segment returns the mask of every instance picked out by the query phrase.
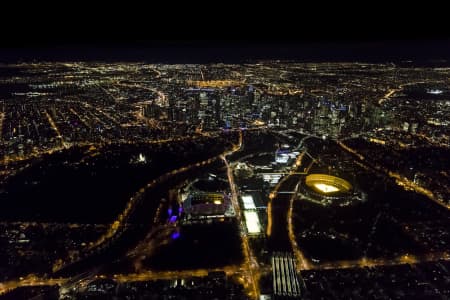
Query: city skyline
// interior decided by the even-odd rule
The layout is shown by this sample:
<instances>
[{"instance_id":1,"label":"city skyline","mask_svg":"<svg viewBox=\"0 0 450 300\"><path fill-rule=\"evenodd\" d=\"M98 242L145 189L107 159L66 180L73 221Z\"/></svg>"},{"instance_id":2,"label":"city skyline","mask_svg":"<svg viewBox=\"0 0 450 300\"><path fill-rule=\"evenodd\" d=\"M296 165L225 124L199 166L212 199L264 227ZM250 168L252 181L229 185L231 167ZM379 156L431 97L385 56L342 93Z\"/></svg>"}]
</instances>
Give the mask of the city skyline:
<instances>
[{"instance_id":1,"label":"city skyline","mask_svg":"<svg viewBox=\"0 0 450 300\"><path fill-rule=\"evenodd\" d=\"M214 44L200 49L189 45L168 54L163 46L146 62L147 48L139 48L117 59L129 48L101 48L91 53L91 60L66 44L68 51L26 48L16 53L16 48L2 49L6 62L0 63L0 200L4 206L0 212L0 259L0 298L17 300L38 297L45 299L236 299L425 299L447 299L450 295L448 280L450 273L449 175L450 69L441 49L431 56L426 52L419 57L396 57L411 44L401 42L397 50L389 49L394 59L367 45L366 54L348 44L314 53L323 43L299 53L295 46L278 44L266 49L270 59L255 46L214 50ZM409 53L437 46L429 43ZM311 58L294 60L307 53Z\"/></svg>"}]
</instances>

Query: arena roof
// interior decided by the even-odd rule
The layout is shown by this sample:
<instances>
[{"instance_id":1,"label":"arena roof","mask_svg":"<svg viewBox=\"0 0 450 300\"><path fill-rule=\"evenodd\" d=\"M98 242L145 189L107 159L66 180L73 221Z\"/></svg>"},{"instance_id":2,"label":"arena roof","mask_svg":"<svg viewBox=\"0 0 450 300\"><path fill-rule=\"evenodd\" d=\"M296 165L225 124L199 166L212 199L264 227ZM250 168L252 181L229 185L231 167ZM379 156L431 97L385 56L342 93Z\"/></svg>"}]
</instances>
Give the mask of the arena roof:
<instances>
[{"instance_id":1,"label":"arena roof","mask_svg":"<svg viewBox=\"0 0 450 300\"><path fill-rule=\"evenodd\" d=\"M317 192L322 194L343 193L347 193L352 189L352 185L347 181L341 178L325 174L311 174L306 177L305 182L307 186Z\"/></svg>"}]
</instances>

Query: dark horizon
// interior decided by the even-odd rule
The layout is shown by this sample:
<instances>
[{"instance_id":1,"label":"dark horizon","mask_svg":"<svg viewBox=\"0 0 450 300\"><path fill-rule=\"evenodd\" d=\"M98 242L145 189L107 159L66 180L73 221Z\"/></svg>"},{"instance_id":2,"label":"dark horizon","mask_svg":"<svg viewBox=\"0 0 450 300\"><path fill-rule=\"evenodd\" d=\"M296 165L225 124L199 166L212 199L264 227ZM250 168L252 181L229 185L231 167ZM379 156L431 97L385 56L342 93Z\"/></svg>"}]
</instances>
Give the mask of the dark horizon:
<instances>
[{"instance_id":1,"label":"dark horizon","mask_svg":"<svg viewBox=\"0 0 450 300\"><path fill-rule=\"evenodd\" d=\"M329 62L345 61L378 62L398 62L408 60L422 62L427 61L450 60L450 39L365 39L360 40L352 39L339 40L335 39L325 40L307 39L303 41L297 40L241 41L231 40L155 40L115 41L109 40L74 42L60 41L33 43L14 43L0 48L0 62L9 63L24 61L103 61L107 62L120 61L141 61L157 63L238 63L261 60L292 60L308 62Z\"/></svg>"}]
</instances>

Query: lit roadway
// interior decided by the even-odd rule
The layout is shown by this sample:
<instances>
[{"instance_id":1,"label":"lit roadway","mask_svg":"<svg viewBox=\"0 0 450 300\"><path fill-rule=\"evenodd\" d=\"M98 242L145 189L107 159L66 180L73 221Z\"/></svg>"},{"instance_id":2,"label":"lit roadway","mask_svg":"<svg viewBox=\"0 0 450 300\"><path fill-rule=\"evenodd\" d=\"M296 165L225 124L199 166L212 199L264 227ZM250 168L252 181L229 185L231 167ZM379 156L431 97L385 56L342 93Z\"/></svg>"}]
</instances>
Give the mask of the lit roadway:
<instances>
[{"instance_id":1,"label":"lit roadway","mask_svg":"<svg viewBox=\"0 0 450 300\"><path fill-rule=\"evenodd\" d=\"M393 88L389 90L388 91L380 100L379 98L378 104L380 105L391 98L396 92L402 91L405 86L413 85L423 83L425 83L425 81L418 81L416 82L411 82L402 84L397 88Z\"/></svg>"},{"instance_id":2,"label":"lit roadway","mask_svg":"<svg viewBox=\"0 0 450 300\"><path fill-rule=\"evenodd\" d=\"M293 175L300 175L307 174L302 172L298 172L299 167L301 166L303 157L306 153L305 149L297 158L295 163L293 167L288 174L281 179L275 186L272 190L269 195L268 210L268 216L267 235L270 236L272 232L272 201L276 196L282 184L286 181Z\"/></svg>"},{"instance_id":3,"label":"lit roadway","mask_svg":"<svg viewBox=\"0 0 450 300\"><path fill-rule=\"evenodd\" d=\"M289 200L289 206L287 218L288 226L287 230L288 232L289 239L291 243L292 249L297 261L297 269L306 269L310 268L310 264L301 251L297 244L295 237L293 223L292 224L293 216L293 205L294 201L297 197L298 188L300 183L299 181L296 186L292 195ZM291 175L295 173L295 171L299 169L302 164L302 159L306 153L305 149L298 157L294 166L296 167L291 170Z\"/></svg>"},{"instance_id":4,"label":"lit roadway","mask_svg":"<svg viewBox=\"0 0 450 300\"><path fill-rule=\"evenodd\" d=\"M184 166L180 168L170 171L147 183L147 185L138 190L135 195L131 197L123 211L118 216L113 223L109 225L105 233L95 241L90 243L87 249L89 251L95 251L98 247L102 248L108 246L107 242L117 238L122 233L124 228L126 225L129 218L139 202L146 190L152 188L176 175L190 170L194 168L207 165L217 160L221 156L215 156L203 161ZM67 266L76 262L78 260L65 262L61 259L58 259L53 266L53 271L56 272ZM186 137L184 138L168 139L164 140L152 141L149 143L163 143L171 141L187 139L190 137ZM223 154L231 153L238 150L232 150ZM237 147L236 145L233 149Z\"/></svg>"},{"instance_id":5,"label":"lit roadway","mask_svg":"<svg viewBox=\"0 0 450 300\"><path fill-rule=\"evenodd\" d=\"M384 102L388 100L391 96L397 92L401 91L402 89L403 88L400 88L396 89L390 89L378 102L379 106L380 105Z\"/></svg>"},{"instance_id":6,"label":"lit roadway","mask_svg":"<svg viewBox=\"0 0 450 300\"><path fill-rule=\"evenodd\" d=\"M64 147L64 148L68 148L68 146L65 142L59 130L54 121L47 111L45 111L45 114L52 128L55 132L57 135L57 137L61 142Z\"/></svg>"},{"instance_id":7,"label":"lit roadway","mask_svg":"<svg viewBox=\"0 0 450 300\"><path fill-rule=\"evenodd\" d=\"M233 170L225 157L241 149L242 143L242 133L243 132L239 131L239 144L237 145L230 151L221 156L221 158L224 162L226 166L227 170L227 175L231 191L231 199L237 220L240 225L240 229L241 237L243 244L243 250L245 258L245 266L246 272L249 276L246 276L252 287L252 292L249 292L249 296L255 299L258 299L260 293L258 284L260 275L258 268L258 264L251 250L248 239L247 235L245 234L246 230L242 218L240 207L238 200L238 193L236 189L236 185L234 181ZM244 282L244 287L246 287Z\"/></svg>"},{"instance_id":8,"label":"lit roadway","mask_svg":"<svg viewBox=\"0 0 450 300\"><path fill-rule=\"evenodd\" d=\"M288 221L288 231L289 237L297 263L298 270L342 268L368 267L377 266L403 264L407 263L411 264L420 262L431 261L436 261L441 259L450 260L450 254L447 252L441 252L431 253L420 256L416 256L409 254L405 254L392 258L383 258L375 259L363 258L356 260L347 260L325 263L313 264L304 256L297 244L295 237L292 220L293 206L296 196L295 192L298 188L298 183L289 201L289 207L287 219ZM307 153L305 149L298 157L294 167L291 171L289 175L283 178L273 189L269 196L270 200L268 204L268 222L267 235L270 236L272 224L272 201L274 201L282 183L286 181L288 177L294 175L296 170L301 166L303 156ZM397 184L406 188L428 196L433 201L431 192L417 185L405 178L393 172L385 171L388 175L396 179ZM347 151L357 156L360 160L364 161L364 157L338 140L337 143ZM446 205L439 201L437 203L448 208Z\"/></svg>"},{"instance_id":9,"label":"lit roadway","mask_svg":"<svg viewBox=\"0 0 450 300\"><path fill-rule=\"evenodd\" d=\"M355 260L341 260L333 262L327 262L310 265L306 268L308 270L319 269L352 268L373 267L380 266L384 266L404 264L413 264L417 263L434 261L443 260L450 260L450 252L435 252L419 256L408 254L404 254L396 257L390 258L363 258Z\"/></svg>"},{"instance_id":10,"label":"lit roadway","mask_svg":"<svg viewBox=\"0 0 450 300\"><path fill-rule=\"evenodd\" d=\"M85 286L87 282L100 278L110 278L120 282L142 281L162 279L170 279L183 278L195 276L204 276L213 271L225 271L229 276L243 271L248 274L245 281L241 276L239 282L245 284L251 283L253 290L251 294L255 299L259 294L259 288L257 284L257 280L262 272L268 271L259 268L249 246L248 239L244 232L246 231L241 231L242 240L244 245L244 252L246 259L244 266L228 266L218 269L202 269L178 271L164 271L162 272L144 271L140 273L132 274L99 275L97 270L71 278L51 278L39 277L33 274L14 280L0 283L0 296L19 287L36 286L51 286L57 285L63 287L67 285L81 287ZM371 266L393 265L409 263L410 264L427 261L434 261L442 259L446 260L450 260L450 253L446 252L439 252L416 256L410 254L406 254L392 258L385 258L375 259L363 258L356 260L348 260L315 264L310 264L301 253L295 241L292 222L293 204L295 197L295 192L290 198L288 214L288 226L289 238L293 248L298 264L299 270L312 269L343 268L349 268ZM238 195L233 177L233 171L225 157L237 151L241 148L242 142L242 133L240 133L239 144L234 146L232 150L223 153L220 157L225 162L232 195L232 204L235 210L239 223L243 229L240 207L238 201ZM172 175L189 170L189 169L210 163L219 158L214 157L207 160L186 166L172 171L149 183L149 185L154 184L159 180L167 179ZM294 171L301 166L303 157L306 151L303 151L298 157L291 175L298 174ZM363 161L365 159L358 153L338 140L338 144L346 150L356 155ZM271 221L270 205L268 206L269 222ZM127 218L123 217L118 219L123 221ZM116 227L121 223L111 226ZM297 183L295 190L299 187ZM73 279L77 279L76 284Z\"/></svg>"},{"instance_id":11,"label":"lit roadway","mask_svg":"<svg viewBox=\"0 0 450 300\"><path fill-rule=\"evenodd\" d=\"M144 190L153 186L175 175L189 170L193 168L203 166L211 163L219 158L224 159L228 168L228 173L232 189L233 199L233 204L238 217L241 223L239 206L237 200L237 193L232 176L232 170L224 157L240 150L242 143L242 134L240 131L239 136L239 144L234 146L230 151L226 151L221 155L174 170L170 171L147 184L145 188L140 189L138 193L129 201L127 206L114 223L109 228L106 234L90 245L91 249L97 246L101 246L114 237L121 227L125 225L127 219L136 206L137 200ZM220 269L203 269L184 271L153 272L149 271L137 274L120 275L116 274L113 278L119 281L128 281L159 279L176 278L192 276L202 276L207 275L209 271L222 270L232 275L243 268L235 266L228 266ZM31 274L24 278L8 282L0 283L0 295L19 287L26 286L57 285L62 285L69 284L73 286L72 279L56 278L38 278L35 274ZM76 283L76 286L82 286L96 278L106 278L106 275L95 275L99 271L95 270L87 273ZM250 260L254 263L254 258L249 254L250 250L246 236L244 240L247 263L250 264ZM67 265L60 262L54 266L54 272ZM142 249L138 249L128 254L130 256L136 256L140 254ZM253 283L255 298L258 293L255 280Z\"/></svg>"},{"instance_id":12,"label":"lit roadway","mask_svg":"<svg viewBox=\"0 0 450 300\"><path fill-rule=\"evenodd\" d=\"M67 143L63 146L59 146L46 150L39 150L23 156L12 158L5 155L1 161L0 160L0 165L6 165L10 163L28 160L29 159L38 158L44 155L47 155L73 147L93 146L98 147L102 147L103 145L122 144L135 144L135 141L128 140L124 140L119 142L105 141L101 143L83 142L71 143ZM214 132L211 134L202 134L202 136L186 136L161 139L157 140L139 141L139 143L146 144L162 144L172 142L176 142L186 140L192 140L200 138L203 136L214 136Z\"/></svg>"},{"instance_id":13,"label":"lit roadway","mask_svg":"<svg viewBox=\"0 0 450 300\"><path fill-rule=\"evenodd\" d=\"M392 265L405 264L413 264L418 262L435 261L442 259L446 260L450 260L450 254L446 252L442 253L431 253L419 258L415 256L407 254L393 258L370 259L364 258L358 260L344 261L340 261L310 265L306 268L302 268L302 270L323 269L346 268L370 267ZM178 271L146 271L136 274L132 274L94 275L90 280L109 278L121 283L130 282L164 279L168 280L182 278L189 278L195 276L206 276L208 272L217 271L223 271L228 275L234 275L242 269L238 266L226 266L222 268L212 269L202 269ZM85 278L81 276L75 283L73 279L63 278L40 278L33 274L31 274L26 277L22 277L18 280L4 282L0 284L0 296L19 287L40 286L53 286L57 285L61 287L72 286L86 286ZM240 282L245 283L242 279Z\"/></svg>"},{"instance_id":14,"label":"lit roadway","mask_svg":"<svg viewBox=\"0 0 450 300\"><path fill-rule=\"evenodd\" d=\"M391 178L395 179L396 184L400 186L404 189L414 191L425 196L436 203L450 210L450 205L443 202L443 200L438 197L431 191L417 184L405 177L395 172L391 171L386 168L379 165L375 165L374 162L370 162L371 168L383 173ZM346 151L358 157L360 161L367 161L363 155L348 146L341 141L337 141L338 145L342 147Z\"/></svg>"},{"instance_id":15,"label":"lit roadway","mask_svg":"<svg viewBox=\"0 0 450 300\"><path fill-rule=\"evenodd\" d=\"M289 205L287 215L287 229L288 236L292 249L297 261L297 266L299 270L306 269L310 269L310 264L301 251L296 242L292 220L293 210L293 203L297 197L297 193L300 181L298 181L293 190L290 198L289 199ZM302 162L303 158L307 152L306 150L303 150L298 156L292 168L287 176L283 177L273 189L269 195L268 212L268 218L267 235L271 237L272 231L273 216L272 211L272 202L276 201L278 192L281 186L290 178L295 175L302 175L307 174L298 172L298 169L302 166Z\"/></svg>"},{"instance_id":16,"label":"lit roadway","mask_svg":"<svg viewBox=\"0 0 450 300\"><path fill-rule=\"evenodd\" d=\"M42 156L47 154L47 155L70 148L76 146L80 146L93 145L93 143L89 142L79 142L76 144L71 144L65 143L65 145L63 146L59 146L46 150L41 150L35 151L27 155L17 157L13 158L9 157L6 155L2 158L4 159L0 161L0 165L6 165L10 163L16 162L23 161L34 158L38 158Z\"/></svg>"},{"instance_id":17,"label":"lit roadway","mask_svg":"<svg viewBox=\"0 0 450 300\"><path fill-rule=\"evenodd\" d=\"M9 281L0 283L0 296L19 287L44 286L53 286L57 285L61 287L61 290L69 290L73 288L82 289L90 282L97 279L112 279L120 283L141 281L160 280L167 280L183 278L189 278L197 276L202 277L207 276L209 272L218 271L223 271L228 275L234 275L242 269L238 266L231 265L222 268L206 269L185 270L181 271L145 271L140 273L120 274L109 275L97 274L96 276L95 272L80 275L73 278L41 278L36 275L31 274L26 277L22 277L18 280Z\"/></svg>"},{"instance_id":18,"label":"lit roadway","mask_svg":"<svg viewBox=\"0 0 450 300\"><path fill-rule=\"evenodd\" d=\"M162 280L166 280L197 277L202 277L207 276L209 272L219 271L223 271L230 276L235 274L240 271L240 266L226 266L222 268L206 269L198 269L178 271L146 271L134 274L116 274L111 277L118 282L134 282L139 281ZM100 278L107 278L103 274L97 277Z\"/></svg>"},{"instance_id":19,"label":"lit roadway","mask_svg":"<svg viewBox=\"0 0 450 300\"><path fill-rule=\"evenodd\" d=\"M118 217L109 227L106 233L103 235L96 241L89 245L89 248L92 249L99 246L109 240L115 237L115 236L126 224L132 212L133 212L142 196L147 189L152 188L161 183L176 175L190 170L194 168L204 166L213 162L220 157L216 156L203 161L192 164L170 171L151 181L144 187L139 190L134 196L130 198L124 210L120 213ZM58 266L54 268L54 272L58 270L63 266Z\"/></svg>"},{"instance_id":20,"label":"lit roadway","mask_svg":"<svg viewBox=\"0 0 450 300\"><path fill-rule=\"evenodd\" d=\"M412 264L422 262L442 260L450 260L450 252L433 252L418 256L406 254L391 258L379 258L377 259L363 258L355 260L343 260L332 262L317 263L313 264L306 259L300 250L296 242L292 221L293 205L296 196L294 193L291 197L288 214L288 226L289 238L291 242L295 256L298 262L297 266L299 270L323 269L346 268L371 267L392 265L405 264ZM449 208L447 205L433 198L429 191L415 184L407 179L389 171L385 171L388 175L396 179L397 184L407 189L413 190L426 196L440 205ZM336 141L340 146L347 151L357 156L360 160L364 160L363 156L347 146L340 141ZM296 167L301 166L301 160L306 151L303 151L296 162ZM269 214L269 222L270 220L270 212Z\"/></svg>"},{"instance_id":21,"label":"lit roadway","mask_svg":"<svg viewBox=\"0 0 450 300\"><path fill-rule=\"evenodd\" d=\"M16 288L20 287L39 286L47 286L60 285L64 284L67 280L68 279L58 278L54 279L54 278L45 279L37 277L37 276L32 274L26 277L21 277L21 279L17 280L0 283L0 295L4 294L15 289Z\"/></svg>"},{"instance_id":22,"label":"lit roadway","mask_svg":"<svg viewBox=\"0 0 450 300\"><path fill-rule=\"evenodd\" d=\"M158 95L157 99L152 100L144 101L136 103L141 105L144 104L154 103L162 107L168 107L169 105L169 101L167 96L162 91L158 90L155 88L144 86L140 84L138 85L137 83L133 85L134 84L127 84L119 82L115 82L114 84L120 86L122 86L134 88L138 88L150 91Z\"/></svg>"}]
</instances>

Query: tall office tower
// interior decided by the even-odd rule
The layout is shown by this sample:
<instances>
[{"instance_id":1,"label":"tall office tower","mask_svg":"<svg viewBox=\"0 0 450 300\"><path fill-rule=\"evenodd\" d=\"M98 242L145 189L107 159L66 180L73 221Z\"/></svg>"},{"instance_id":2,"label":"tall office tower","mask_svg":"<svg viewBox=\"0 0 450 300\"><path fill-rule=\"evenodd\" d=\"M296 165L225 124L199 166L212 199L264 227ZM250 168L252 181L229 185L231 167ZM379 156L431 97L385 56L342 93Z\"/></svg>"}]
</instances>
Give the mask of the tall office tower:
<instances>
[{"instance_id":1,"label":"tall office tower","mask_svg":"<svg viewBox=\"0 0 450 300\"><path fill-rule=\"evenodd\" d=\"M255 91L253 86L251 84L248 88L247 93L247 104L250 108L252 106L255 100Z\"/></svg>"}]
</instances>

